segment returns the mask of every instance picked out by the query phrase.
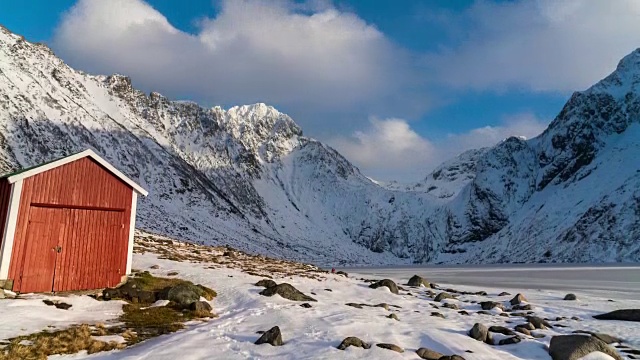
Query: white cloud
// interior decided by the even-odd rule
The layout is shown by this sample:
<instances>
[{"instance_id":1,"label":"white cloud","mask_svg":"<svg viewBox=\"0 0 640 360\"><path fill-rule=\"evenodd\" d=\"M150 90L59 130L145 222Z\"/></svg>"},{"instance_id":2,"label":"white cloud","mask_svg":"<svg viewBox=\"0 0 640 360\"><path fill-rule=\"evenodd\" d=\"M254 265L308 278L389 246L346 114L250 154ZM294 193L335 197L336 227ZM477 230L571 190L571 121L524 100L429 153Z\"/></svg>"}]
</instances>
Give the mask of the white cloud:
<instances>
[{"instance_id":1,"label":"white cloud","mask_svg":"<svg viewBox=\"0 0 640 360\"><path fill-rule=\"evenodd\" d=\"M640 0L539 0L535 1L520 0L500 3L479 0L461 17L451 19L459 23L467 35L458 46L450 46L437 55L428 58L428 62L437 69L442 81L455 87L498 90L510 87L522 88L537 91L565 92L584 89L611 72L621 58L640 46Z\"/></svg>"},{"instance_id":2,"label":"white cloud","mask_svg":"<svg viewBox=\"0 0 640 360\"><path fill-rule=\"evenodd\" d=\"M548 122L537 118L532 114L524 113L505 117L500 125L477 128L463 133L453 133L448 135L443 139L435 141L429 140L421 136L410 127L409 123L401 119L387 119L383 120L371 119L368 129L355 132L349 137L337 137L329 141L330 144L361 169L364 174L378 180L397 180L401 182L410 182L424 178L430 170L445 161L467 150L477 148L492 146L511 136L523 136L529 139L538 135L547 127Z\"/></svg>"},{"instance_id":3,"label":"white cloud","mask_svg":"<svg viewBox=\"0 0 640 360\"><path fill-rule=\"evenodd\" d=\"M81 0L64 16L54 35L54 48L73 65L92 72L105 73L118 72L132 76L134 83L146 89L164 92L170 96L189 96L198 101L214 104L231 105L258 102L265 102L281 107L292 114L306 127L306 115L330 108L333 113L375 111L385 99L385 106L405 102L411 106L424 107L425 101L420 104L405 94L404 86L413 81L407 70L408 57L373 26L353 14L338 11L327 1L313 1L301 5L292 1L242 0L223 0L217 17L200 19L198 34L185 33L173 27L164 16L142 0ZM333 122L332 117L325 117L324 123Z\"/></svg>"}]
</instances>

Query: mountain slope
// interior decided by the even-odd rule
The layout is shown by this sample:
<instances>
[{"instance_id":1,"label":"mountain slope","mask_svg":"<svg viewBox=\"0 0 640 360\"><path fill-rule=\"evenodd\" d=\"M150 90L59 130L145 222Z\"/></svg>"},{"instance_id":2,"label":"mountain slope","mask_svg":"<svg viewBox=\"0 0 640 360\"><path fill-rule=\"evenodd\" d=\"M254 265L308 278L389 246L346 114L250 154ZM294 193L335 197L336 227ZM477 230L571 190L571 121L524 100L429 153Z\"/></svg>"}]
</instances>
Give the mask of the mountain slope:
<instances>
[{"instance_id":1,"label":"mountain slope","mask_svg":"<svg viewBox=\"0 0 640 360\"><path fill-rule=\"evenodd\" d=\"M192 102L171 101L157 93L145 94L135 89L125 75L93 76L69 68L44 45L32 44L0 27L0 170L7 172L91 147L150 191L149 197L140 201L138 227L188 240L230 245L249 251L326 264L369 264L423 262L597 261L639 260L640 221L638 151L640 52L636 51L623 60L614 74L585 92L575 94L545 132L533 140L510 138L492 148L469 151L442 165L419 183L408 187L382 187L373 182L332 148L306 137L291 118L266 105L259 104L230 108L203 108Z\"/></svg>"}]
</instances>

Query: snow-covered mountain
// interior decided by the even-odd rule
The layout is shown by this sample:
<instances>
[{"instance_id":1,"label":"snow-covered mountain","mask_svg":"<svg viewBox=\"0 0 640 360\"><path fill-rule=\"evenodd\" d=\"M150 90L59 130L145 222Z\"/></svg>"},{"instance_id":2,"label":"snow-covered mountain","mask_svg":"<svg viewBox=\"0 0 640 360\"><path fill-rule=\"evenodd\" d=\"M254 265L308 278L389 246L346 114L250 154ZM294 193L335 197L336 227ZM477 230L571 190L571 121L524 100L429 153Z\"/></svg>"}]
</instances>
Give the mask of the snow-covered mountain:
<instances>
[{"instance_id":1,"label":"snow-covered mountain","mask_svg":"<svg viewBox=\"0 0 640 360\"><path fill-rule=\"evenodd\" d=\"M94 76L71 69L46 46L29 42L0 27L0 171L7 172L91 147L150 191L150 195L139 203L138 227L192 241L227 244L249 251L326 264L369 264L421 262L603 261L640 260L640 162L635 159L640 149L640 50L623 59L615 73L585 92L575 94L544 134L532 140L510 138L492 148L469 151L443 164L422 181L408 187L381 186L362 175L356 167L329 146L306 137L290 117L265 104L207 109L190 102L171 101L157 93L145 94L133 88L130 79L122 75Z\"/></svg>"}]
</instances>

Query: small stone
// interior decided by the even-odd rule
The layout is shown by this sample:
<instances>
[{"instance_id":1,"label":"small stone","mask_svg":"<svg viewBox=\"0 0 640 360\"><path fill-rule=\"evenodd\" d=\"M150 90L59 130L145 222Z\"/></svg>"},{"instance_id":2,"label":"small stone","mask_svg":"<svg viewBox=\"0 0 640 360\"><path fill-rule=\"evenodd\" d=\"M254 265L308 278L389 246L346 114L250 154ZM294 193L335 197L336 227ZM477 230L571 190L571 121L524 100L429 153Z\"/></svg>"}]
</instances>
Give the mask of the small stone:
<instances>
[{"instance_id":1,"label":"small stone","mask_svg":"<svg viewBox=\"0 0 640 360\"><path fill-rule=\"evenodd\" d=\"M458 310L459 308L456 304L450 303L446 303L442 306L445 308L453 309L454 310Z\"/></svg>"},{"instance_id":2,"label":"small stone","mask_svg":"<svg viewBox=\"0 0 640 360\"><path fill-rule=\"evenodd\" d=\"M430 287L430 283L421 277L417 275L415 275L411 277L407 284L408 286L417 287L423 286L428 287Z\"/></svg>"},{"instance_id":3,"label":"small stone","mask_svg":"<svg viewBox=\"0 0 640 360\"><path fill-rule=\"evenodd\" d=\"M575 294L571 293L570 293L566 295L565 294L564 300L570 301L575 300L577 300L577 296Z\"/></svg>"},{"instance_id":4,"label":"small stone","mask_svg":"<svg viewBox=\"0 0 640 360\"><path fill-rule=\"evenodd\" d=\"M161 267L158 265L153 265L149 267L151 268L149 269L158 269Z\"/></svg>"},{"instance_id":5,"label":"small stone","mask_svg":"<svg viewBox=\"0 0 640 360\"><path fill-rule=\"evenodd\" d=\"M167 276L175 276L179 274L179 272L175 271L170 271L172 272L169 272L168 271Z\"/></svg>"},{"instance_id":6,"label":"small stone","mask_svg":"<svg viewBox=\"0 0 640 360\"><path fill-rule=\"evenodd\" d=\"M363 307L363 305L362 304L354 303L347 303L344 305L353 307L355 308L362 309Z\"/></svg>"},{"instance_id":7,"label":"small stone","mask_svg":"<svg viewBox=\"0 0 640 360\"><path fill-rule=\"evenodd\" d=\"M500 303L491 301L483 301L485 302L480 302L480 305L483 310L490 310L494 308L497 308L501 310L504 310L504 306Z\"/></svg>"},{"instance_id":8,"label":"small stone","mask_svg":"<svg viewBox=\"0 0 640 360\"><path fill-rule=\"evenodd\" d=\"M392 313L387 316L385 317L396 320L397 321L399 321L399 319L396 314Z\"/></svg>"},{"instance_id":9,"label":"small stone","mask_svg":"<svg viewBox=\"0 0 640 360\"><path fill-rule=\"evenodd\" d=\"M527 321L533 325L536 329L540 329L553 328L553 326L547 321L541 318L533 316L527 316Z\"/></svg>"},{"instance_id":10,"label":"small stone","mask_svg":"<svg viewBox=\"0 0 640 360\"><path fill-rule=\"evenodd\" d=\"M403 353L404 351L404 349L403 349L398 346L394 344L384 343L379 343L375 346L382 348L398 352L399 353Z\"/></svg>"},{"instance_id":11,"label":"small stone","mask_svg":"<svg viewBox=\"0 0 640 360\"><path fill-rule=\"evenodd\" d=\"M398 294L398 286L392 280L388 279L384 279L374 283L369 286L371 288L376 289L380 287L387 287L392 293L397 294Z\"/></svg>"},{"instance_id":12,"label":"small stone","mask_svg":"<svg viewBox=\"0 0 640 360\"><path fill-rule=\"evenodd\" d=\"M348 274L346 272L342 271L337 271L336 273L337 275L341 275L345 277L348 277Z\"/></svg>"},{"instance_id":13,"label":"small stone","mask_svg":"<svg viewBox=\"0 0 640 360\"><path fill-rule=\"evenodd\" d=\"M212 309L212 307L208 302L204 301L196 301L189 305L190 310L200 312L210 312Z\"/></svg>"},{"instance_id":14,"label":"small stone","mask_svg":"<svg viewBox=\"0 0 640 360\"><path fill-rule=\"evenodd\" d=\"M515 344L521 342L521 340L518 336L514 336L509 338L503 339L498 342L498 345L506 345Z\"/></svg>"},{"instance_id":15,"label":"small stone","mask_svg":"<svg viewBox=\"0 0 640 360\"><path fill-rule=\"evenodd\" d=\"M507 292L501 292L501 293L497 295L499 296L510 296L511 294Z\"/></svg>"},{"instance_id":16,"label":"small stone","mask_svg":"<svg viewBox=\"0 0 640 360\"><path fill-rule=\"evenodd\" d=\"M270 279L263 279L259 281L254 285L257 286L267 288L272 287L277 285L278 284L274 281Z\"/></svg>"},{"instance_id":17,"label":"small stone","mask_svg":"<svg viewBox=\"0 0 640 360\"><path fill-rule=\"evenodd\" d=\"M452 299L455 297L450 294L446 292L441 292L435 297L434 301L439 302L440 302L445 299Z\"/></svg>"},{"instance_id":18,"label":"small stone","mask_svg":"<svg viewBox=\"0 0 640 360\"><path fill-rule=\"evenodd\" d=\"M428 360L438 360L440 359L445 355L443 354L427 348L419 348L416 352L416 353L420 358Z\"/></svg>"},{"instance_id":19,"label":"small stone","mask_svg":"<svg viewBox=\"0 0 640 360\"><path fill-rule=\"evenodd\" d=\"M491 336L489 333L489 329L484 325L480 323L476 323L469 332L468 335L473 338L473 339L491 344Z\"/></svg>"},{"instance_id":20,"label":"small stone","mask_svg":"<svg viewBox=\"0 0 640 360\"><path fill-rule=\"evenodd\" d=\"M348 347L351 346L358 347L366 349L370 349L371 345L367 343L356 337L346 337L337 348L340 350L344 350Z\"/></svg>"},{"instance_id":21,"label":"small stone","mask_svg":"<svg viewBox=\"0 0 640 360\"><path fill-rule=\"evenodd\" d=\"M256 345L263 344L267 343L273 346L282 346L283 344L281 332L278 326L274 326L274 327L264 333L255 343Z\"/></svg>"},{"instance_id":22,"label":"small stone","mask_svg":"<svg viewBox=\"0 0 640 360\"><path fill-rule=\"evenodd\" d=\"M390 308L388 304L386 303L381 303L373 306L376 307L381 307L388 311Z\"/></svg>"},{"instance_id":23,"label":"small stone","mask_svg":"<svg viewBox=\"0 0 640 360\"><path fill-rule=\"evenodd\" d=\"M462 315L468 316L470 314L466 311L463 310L458 312L461 316Z\"/></svg>"},{"instance_id":24,"label":"small stone","mask_svg":"<svg viewBox=\"0 0 640 360\"><path fill-rule=\"evenodd\" d=\"M302 307L305 308L311 308L312 306L308 303L304 303L299 305Z\"/></svg>"},{"instance_id":25,"label":"small stone","mask_svg":"<svg viewBox=\"0 0 640 360\"><path fill-rule=\"evenodd\" d=\"M517 305L527 301L526 297L523 294L519 293L518 294L514 296L515 297L511 299L510 302L511 305Z\"/></svg>"},{"instance_id":26,"label":"small stone","mask_svg":"<svg viewBox=\"0 0 640 360\"><path fill-rule=\"evenodd\" d=\"M522 304L520 305L514 305L512 308L512 310L519 311L528 311L533 310L533 306L530 304Z\"/></svg>"},{"instance_id":27,"label":"small stone","mask_svg":"<svg viewBox=\"0 0 640 360\"><path fill-rule=\"evenodd\" d=\"M438 312L431 312L431 316L435 317L439 317L444 319L445 317L444 315Z\"/></svg>"},{"instance_id":28,"label":"small stone","mask_svg":"<svg viewBox=\"0 0 640 360\"><path fill-rule=\"evenodd\" d=\"M498 333L509 336L515 335L514 331L512 331L512 330L502 326L492 326L490 327L489 327L488 331L496 333Z\"/></svg>"}]
</instances>

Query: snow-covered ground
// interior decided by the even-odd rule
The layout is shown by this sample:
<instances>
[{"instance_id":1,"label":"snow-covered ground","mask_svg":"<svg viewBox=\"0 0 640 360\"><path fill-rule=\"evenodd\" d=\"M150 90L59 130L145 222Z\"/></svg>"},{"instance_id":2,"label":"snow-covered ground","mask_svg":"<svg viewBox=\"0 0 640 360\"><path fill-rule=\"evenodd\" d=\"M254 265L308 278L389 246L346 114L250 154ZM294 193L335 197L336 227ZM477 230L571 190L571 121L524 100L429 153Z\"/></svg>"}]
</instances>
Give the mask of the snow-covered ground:
<instances>
[{"instance_id":1,"label":"snow-covered ground","mask_svg":"<svg viewBox=\"0 0 640 360\"><path fill-rule=\"evenodd\" d=\"M578 301L561 300L568 291L528 289L526 276L520 278L522 292L534 307L535 315L549 318L577 316L580 320L562 320L551 324L561 324L568 327L535 331L545 335L541 340L527 337L519 344L500 346L490 346L472 339L465 334L477 321L486 325L503 325L511 328L525 322L523 318L475 314L481 307L466 300L508 301L512 296L497 297L497 294L505 290L515 294L517 289L503 287L498 276L491 286L466 286L442 283L438 285L465 291L487 291L487 296L461 295L458 300L445 300L456 304L471 315L460 315L458 311L441 307L437 310L432 304L440 305L425 295L427 289L405 287L411 294L394 295L385 289L371 289L353 273L349 278L328 274L322 281L299 277L274 278L275 282L287 282L319 301L311 303L312 308L301 308L298 303L278 297L264 297L257 293L263 289L253 285L259 278L234 269L218 268L209 270L209 264L181 262L160 259L152 253L134 255L134 268L149 269L153 265L159 265L159 269L149 271L160 276L176 270L179 277L214 288L219 296L213 301L214 311L220 316L208 322L192 324L180 332L159 337L124 350L89 355L55 356L51 359L199 360L207 359L418 359L415 350L423 346L447 354L460 354L466 359L551 359L545 349L553 335L570 333L575 330L584 330L602 332L622 338L626 344L640 349L640 324L631 322L600 321L593 319L592 315L621 308L640 308L640 299L623 299L613 292L604 297L576 290ZM374 346L368 350L351 347L344 351L335 348L347 336L356 336L369 343L392 343L406 349L402 354ZM254 345L259 330L267 330L276 325L282 330L284 346ZM377 307L354 308L344 305L349 302L375 304L383 302L402 307L388 310ZM413 272L405 269L404 273L391 271L386 274L400 285L405 283ZM435 311L442 313L445 319L430 316ZM390 313L395 313L400 321L386 318ZM59 309L61 319L72 314ZM18 301L24 300L0 301L0 306ZM19 316L18 307L13 307L15 316ZM100 318L100 310L96 308L96 320ZM554 272L548 272L549 278L554 278ZM562 279L554 279L553 283L558 284Z\"/></svg>"}]
</instances>

